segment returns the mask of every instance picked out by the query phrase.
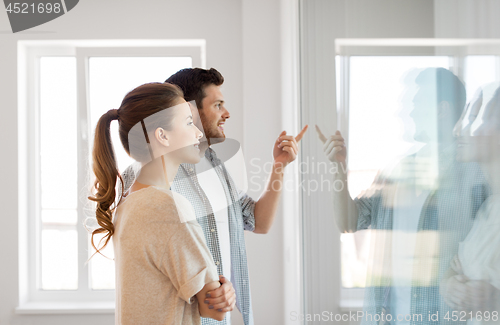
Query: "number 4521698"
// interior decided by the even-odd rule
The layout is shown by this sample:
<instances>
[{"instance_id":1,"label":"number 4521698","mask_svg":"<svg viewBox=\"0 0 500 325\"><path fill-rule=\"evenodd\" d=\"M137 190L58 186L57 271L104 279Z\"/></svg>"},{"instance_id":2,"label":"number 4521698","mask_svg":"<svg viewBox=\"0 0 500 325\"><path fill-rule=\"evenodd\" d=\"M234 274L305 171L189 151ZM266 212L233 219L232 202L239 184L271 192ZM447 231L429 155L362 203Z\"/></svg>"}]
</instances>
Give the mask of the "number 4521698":
<instances>
[{"instance_id":1,"label":"number 4521698","mask_svg":"<svg viewBox=\"0 0 500 325\"><path fill-rule=\"evenodd\" d=\"M9 14L14 13L14 14L33 13L37 13L41 14L46 13L60 13L62 9L61 7L61 3L37 3L39 4L31 3L32 4L24 3L9 3L6 10Z\"/></svg>"},{"instance_id":2,"label":"number 4521698","mask_svg":"<svg viewBox=\"0 0 500 325\"><path fill-rule=\"evenodd\" d=\"M460 311L452 311L450 316L450 312L449 311L445 314L444 319L448 321L466 321L469 319L474 318L479 321L483 320L486 321L498 321L498 311L488 312L490 311L478 311L474 313L471 311L472 312Z\"/></svg>"}]
</instances>

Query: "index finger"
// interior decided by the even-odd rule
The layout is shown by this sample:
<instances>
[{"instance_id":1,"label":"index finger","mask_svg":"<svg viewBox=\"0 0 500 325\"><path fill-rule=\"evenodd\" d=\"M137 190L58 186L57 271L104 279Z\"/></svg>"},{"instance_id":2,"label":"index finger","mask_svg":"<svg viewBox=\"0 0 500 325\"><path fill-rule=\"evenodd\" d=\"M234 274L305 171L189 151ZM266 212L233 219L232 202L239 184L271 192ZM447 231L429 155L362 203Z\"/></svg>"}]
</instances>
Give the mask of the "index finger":
<instances>
[{"instance_id":1,"label":"index finger","mask_svg":"<svg viewBox=\"0 0 500 325\"><path fill-rule=\"evenodd\" d=\"M324 135L320 129L318 125L315 125L315 128L319 138L323 143L325 143L327 139Z\"/></svg>"},{"instance_id":2,"label":"index finger","mask_svg":"<svg viewBox=\"0 0 500 325\"><path fill-rule=\"evenodd\" d=\"M296 141L299 142L301 140L308 128L308 125L306 125L295 138Z\"/></svg>"}]
</instances>

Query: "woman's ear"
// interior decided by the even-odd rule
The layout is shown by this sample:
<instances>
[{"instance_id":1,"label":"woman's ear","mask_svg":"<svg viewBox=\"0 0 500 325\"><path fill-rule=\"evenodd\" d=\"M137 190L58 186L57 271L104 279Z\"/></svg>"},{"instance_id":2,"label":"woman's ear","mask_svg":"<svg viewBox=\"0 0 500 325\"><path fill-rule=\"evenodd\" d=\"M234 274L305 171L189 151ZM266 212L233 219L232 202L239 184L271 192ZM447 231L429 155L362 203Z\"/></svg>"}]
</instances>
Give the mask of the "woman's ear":
<instances>
[{"instance_id":1,"label":"woman's ear","mask_svg":"<svg viewBox=\"0 0 500 325\"><path fill-rule=\"evenodd\" d=\"M157 128L154 134L157 141L162 145L166 147L170 146L169 145L169 140L168 138L165 130L161 128Z\"/></svg>"}]
</instances>

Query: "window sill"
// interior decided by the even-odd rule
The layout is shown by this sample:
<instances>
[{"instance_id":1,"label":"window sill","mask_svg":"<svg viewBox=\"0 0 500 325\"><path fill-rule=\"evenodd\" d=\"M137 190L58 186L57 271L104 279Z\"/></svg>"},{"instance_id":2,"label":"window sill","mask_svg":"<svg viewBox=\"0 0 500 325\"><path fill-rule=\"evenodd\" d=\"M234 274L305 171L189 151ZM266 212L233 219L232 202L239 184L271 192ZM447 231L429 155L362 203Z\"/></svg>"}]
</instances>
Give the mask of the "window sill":
<instances>
[{"instance_id":1,"label":"window sill","mask_svg":"<svg viewBox=\"0 0 500 325\"><path fill-rule=\"evenodd\" d=\"M340 311L345 313L358 311L362 311L363 309L363 303L364 303L363 299L353 299L349 300L341 300L340 306L339 307Z\"/></svg>"},{"instance_id":2,"label":"window sill","mask_svg":"<svg viewBox=\"0 0 500 325\"><path fill-rule=\"evenodd\" d=\"M103 301L101 302L30 302L24 303L17 307L15 311L16 314L24 315L67 314L114 314L115 310L115 301Z\"/></svg>"}]
</instances>

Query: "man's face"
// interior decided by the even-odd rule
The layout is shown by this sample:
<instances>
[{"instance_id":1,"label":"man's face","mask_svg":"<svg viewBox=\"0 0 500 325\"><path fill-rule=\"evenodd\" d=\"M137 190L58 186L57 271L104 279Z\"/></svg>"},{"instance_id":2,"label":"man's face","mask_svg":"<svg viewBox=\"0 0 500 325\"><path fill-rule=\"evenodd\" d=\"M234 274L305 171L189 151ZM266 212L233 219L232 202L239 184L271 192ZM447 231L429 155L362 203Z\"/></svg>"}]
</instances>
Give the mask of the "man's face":
<instances>
[{"instance_id":1,"label":"man's face","mask_svg":"<svg viewBox=\"0 0 500 325\"><path fill-rule=\"evenodd\" d=\"M435 87L427 85L423 87L419 87L412 101L413 105L413 108L409 115L413 119L415 126L415 140L427 143L428 142L437 141L438 115L437 92Z\"/></svg>"},{"instance_id":2,"label":"man's face","mask_svg":"<svg viewBox=\"0 0 500 325\"><path fill-rule=\"evenodd\" d=\"M225 122L230 116L230 115L224 105L224 99L219 86L218 86L212 84L205 87L204 92L206 95L202 101L202 107L199 111L200 118L209 144L213 144L223 142L225 138L224 130Z\"/></svg>"}]
</instances>

